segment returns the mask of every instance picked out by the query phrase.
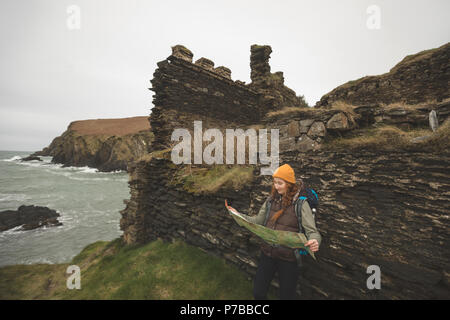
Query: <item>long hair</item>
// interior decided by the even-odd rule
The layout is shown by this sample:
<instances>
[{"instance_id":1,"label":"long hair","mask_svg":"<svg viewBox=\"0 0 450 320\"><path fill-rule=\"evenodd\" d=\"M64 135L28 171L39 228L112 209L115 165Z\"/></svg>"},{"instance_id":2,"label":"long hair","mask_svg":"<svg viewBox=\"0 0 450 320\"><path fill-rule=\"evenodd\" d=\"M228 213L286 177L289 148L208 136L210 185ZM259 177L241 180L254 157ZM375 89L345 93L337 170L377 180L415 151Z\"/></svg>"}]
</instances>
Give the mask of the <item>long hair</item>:
<instances>
[{"instance_id":1,"label":"long hair","mask_svg":"<svg viewBox=\"0 0 450 320\"><path fill-rule=\"evenodd\" d=\"M281 209L274 214L270 221L275 223L278 219L284 212L292 203L293 198L298 191L300 191L300 195L306 195L305 185L300 178L297 183L294 184L286 181L285 182L287 185L287 189L285 195L282 196L281 203ZM272 184L271 195L271 199L276 199L280 197L280 195L276 189L273 182Z\"/></svg>"}]
</instances>

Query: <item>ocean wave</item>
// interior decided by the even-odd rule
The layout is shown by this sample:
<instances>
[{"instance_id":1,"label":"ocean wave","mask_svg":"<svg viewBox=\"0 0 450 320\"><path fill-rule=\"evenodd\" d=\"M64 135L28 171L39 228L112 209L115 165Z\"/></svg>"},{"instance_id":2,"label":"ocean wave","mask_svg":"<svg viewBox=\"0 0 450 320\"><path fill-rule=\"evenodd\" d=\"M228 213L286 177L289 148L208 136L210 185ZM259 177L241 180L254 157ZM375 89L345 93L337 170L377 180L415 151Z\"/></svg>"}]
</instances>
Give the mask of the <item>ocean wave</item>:
<instances>
[{"instance_id":1,"label":"ocean wave","mask_svg":"<svg viewBox=\"0 0 450 320\"><path fill-rule=\"evenodd\" d=\"M71 166L63 167L63 165L62 164L58 164L58 169L61 169L76 173L85 173L92 174L90 173L97 174L104 174L108 175L113 174L117 174L126 173L126 171L122 170L117 170L109 172L104 172L100 171L96 168L91 167L87 166L79 167L75 166Z\"/></svg>"},{"instance_id":2,"label":"ocean wave","mask_svg":"<svg viewBox=\"0 0 450 320\"><path fill-rule=\"evenodd\" d=\"M127 171L125 170L118 170L120 169L108 172L99 172L97 173L106 174L118 174L127 173Z\"/></svg>"},{"instance_id":3,"label":"ocean wave","mask_svg":"<svg viewBox=\"0 0 450 320\"><path fill-rule=\"evenodd\" d=\"M16 235L22 233L24 233L31 230L22 230L22 226L24 225L20 225L13 228L0 232L0 239L3 239L7 237L12 235Z\"/></svg>"},{"instance_id":4,"label":"ocean wave","mask_svg":"<svg viewBox=\"0 0 450 320\"><path fill-rule=\"evenodd\" d=\"M35 264L54 264L58 263L49 258L45 257L37 257L39 258L25 259L24 259L22 263L19 264L22 264L28 265Z\"/></svg>"},{"instance_id":5,"label":"ocean wave","mask_svg":"<svg viewBox=\"0 0 450 320\"><path fill-rule=\"evenodd\" d=\"M112 179L108 178L84 178L72 176L69 175L68 178L72 180L83 181L113 181Z\"/></svg>"},{"instance_id":6,"label":"ocean wave","mask_svg":"<svg viewBox=\"0 0 450 320\"><path fill-rule=\"evenodd\" d=\"M20 193L16 194L14 194L0 193L0 202L5 201L23 201L31 198L29 197L25 194Z\"/></svg>"},{"instance_id":7,"label":"ocean wave","mask_svg":"<svg viewBox=\"0 0 450 320\"><path fill-rule=\"evenodd\" d=\"M99 169L86 166L81 167L73 166L69 166L62 168L64 169L72 171L74 171L82 173L98 173L98 170Z\"/></svg>"},{"instance_id":8,"label":"ocean wave","mask_svg":"<svg viewBox=\"0 0 450 320\"><path fill-rule=\"evenodd\" d=\"M81 167L77 166L69 166L63 167L64 164L58 163L52 163L51 161L53 157L51 156L40 156L42 161L37 160L25 161L21 161L21 159L28 156L22 156L16 155L8 159L1 159L2 161L9 162L14 162L21 165L37 168L42 167L48 169L60 169L80 173L86 173L91 174L89 173L109 175L114 174L122 174L128 172L125 170L116 170L108 172L104 172L100 171L96 168L85 166Z\"/></svg>"},{"instance_id":9,"label":"ocean wave","mask_svg":"<svg viewBox=\"0 0 450 320\"><path fill-rule=\"evenodd\" d=\"M18 160L22 159L22 157L17 155L9 159L2 159L2 161L10 162L14 161L18 161Z\"/></svg>"},{"instance_id":10,"label":"ocean wave","mask_svg":"<svg viewBox=\"0 0 450 320\"><path fill-rule=\"evenodd\" d=\"M58 169L63 166L61 165L63 164L56 164L45 162L41 162L37 161L33 160L35 161L23 162L21 161L16 164L18 164L30 167L38 168L42 167L43 168L51 168Z\"/></svg>"},{"instance_id":11,"label":"ocean wave","mask_svg":"<svg viewBox=\"0 0 450 320\"><path fill-rule=\"evenodd\" d=\"M103 174L107 174L107 175L111 174L126 173L126 171L124 170L117 170L108 172L104 172L100 171L96 168L94 168L86 166L82 167L77 167L71 166L65 168L70 168L70 170L78 171L81 173L88 173Z\"/></svg>"}]
</instances>

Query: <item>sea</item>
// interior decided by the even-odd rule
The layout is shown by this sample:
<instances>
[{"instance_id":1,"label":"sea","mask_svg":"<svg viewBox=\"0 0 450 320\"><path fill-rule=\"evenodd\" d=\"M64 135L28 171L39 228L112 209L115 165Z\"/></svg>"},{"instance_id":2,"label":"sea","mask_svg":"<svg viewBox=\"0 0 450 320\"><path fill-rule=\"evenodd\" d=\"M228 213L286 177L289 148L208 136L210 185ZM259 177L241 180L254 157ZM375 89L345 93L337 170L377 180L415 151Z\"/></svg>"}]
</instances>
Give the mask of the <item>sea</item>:
<instances>
[{"instance_id":1,"label":"sea","mask_svg":"<svg viewBox=\"0 0 450 320\"><path fill-rule=\"evenodd\" d=\"M17 210L19 206L24 205L44 206L57 211L61 216L57 219L62 222L62 226L52 227L44 227L27 231L20 231L20 226L15 228L0 232L0 266L23 264L34 264L43 263L47 264L68 263L86 246L97 241L109 241L120 237L122 233L119 226L121 216L119 211L125 208L124 199L130 199L127 171L119 171L107 173L99 172L96 168L84 167L64 167L60 164L51 163L52 157L39 157L44 161L21 161L20 159L34 153L23 151L0 151L0 212L7 210Z\"/></svg>"}]
</instances>

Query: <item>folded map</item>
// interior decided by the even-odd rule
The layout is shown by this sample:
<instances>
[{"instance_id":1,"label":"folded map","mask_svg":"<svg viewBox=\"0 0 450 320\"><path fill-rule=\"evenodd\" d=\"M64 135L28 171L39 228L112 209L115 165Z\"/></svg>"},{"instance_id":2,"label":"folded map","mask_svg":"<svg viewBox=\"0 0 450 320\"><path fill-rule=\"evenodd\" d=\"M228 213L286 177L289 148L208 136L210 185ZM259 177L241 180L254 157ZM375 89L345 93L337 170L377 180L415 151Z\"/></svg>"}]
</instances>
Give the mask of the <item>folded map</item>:
<instances>
[{"instance_id":1,"label":"folded map","mask_svg":"<svg viewBox=\"0 0 450 320\"><path fill-rule=\"evenodd\" d=\"M234 209L227 204L227 200L225 200L225 205L228 211L236 222L250 231L261 238L268 243L272 245L278 245L294 249L304 249L315 259L314 253L304 244L308 241L304 233L297 233L288 231L274 230L258 224L253 223L247 220L245 216Z\"/></svg>"}]
</instances>

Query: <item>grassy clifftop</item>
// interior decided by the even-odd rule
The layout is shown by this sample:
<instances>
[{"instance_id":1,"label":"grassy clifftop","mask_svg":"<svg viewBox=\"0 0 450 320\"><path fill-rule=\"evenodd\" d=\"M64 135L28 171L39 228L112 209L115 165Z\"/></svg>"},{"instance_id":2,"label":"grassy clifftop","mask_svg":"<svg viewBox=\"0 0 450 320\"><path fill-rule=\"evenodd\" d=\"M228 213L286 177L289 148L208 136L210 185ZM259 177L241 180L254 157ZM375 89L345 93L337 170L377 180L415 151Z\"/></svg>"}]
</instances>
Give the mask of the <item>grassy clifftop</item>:
<instances>
[{"instance_id":1,"label":"grassy clifftop","mask_svg":"<svg viewBox=\"0 0 450 320\"><path fill-rule=\"evenodd\" d=\"M130 246L124 245L120 238L110 242L100 241L87 246L68 264L43 264L8 266L0 268L0 299L156 299L252 299L252 282L248 280L244 273L220 259L209 255L202 251L183 242L168 243L159 240L140 246ZM81 270L81 289L68 289L66 283L70 275L66 272L68 265L78 265Z\"/></svg>"},{"instance_id":2,"label":"grassy clifftop","mask_svg":"<svg viewBox=\"0 0 450 320\"><path fill-rule=\"evenodd\" d=\"M128 162L132 161L149 152L154 136L148 121L148 117L130 117L132 118L108 119L82 120L71 122L66 131L61 136L55 137L49 146L40 151L33 153L33 156L52 156L52 162L57 163L61 163L65 166L87 166L95 168L105 172L120 170L127 170Z\"/></svg>"}]
</instances>

